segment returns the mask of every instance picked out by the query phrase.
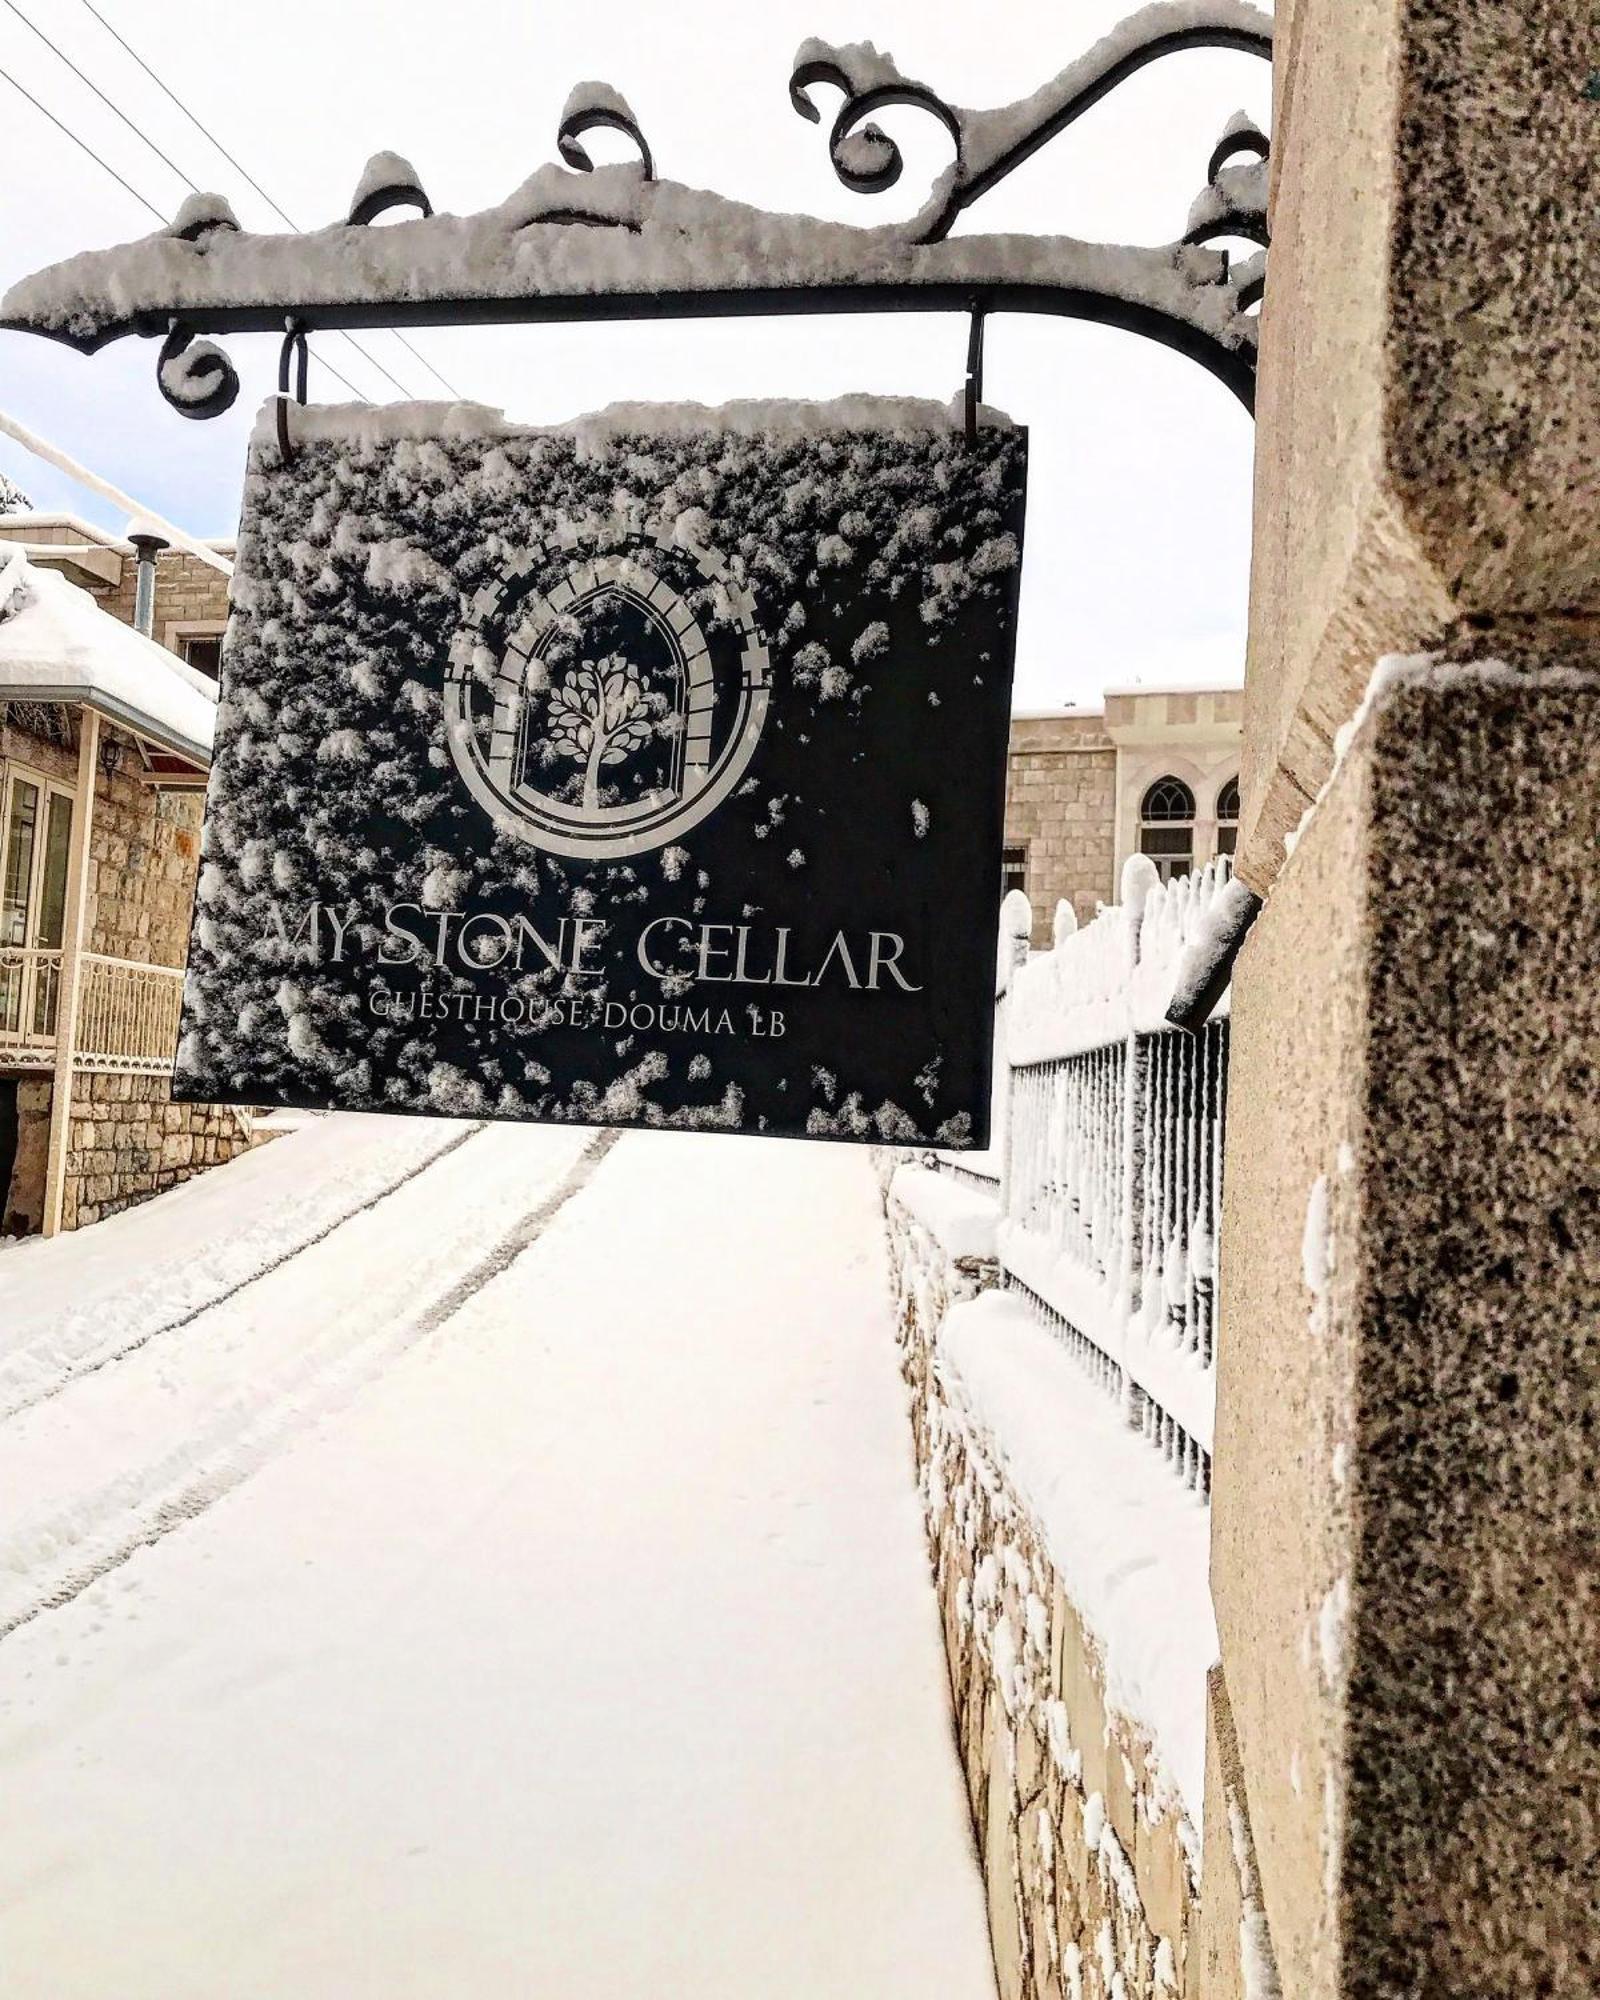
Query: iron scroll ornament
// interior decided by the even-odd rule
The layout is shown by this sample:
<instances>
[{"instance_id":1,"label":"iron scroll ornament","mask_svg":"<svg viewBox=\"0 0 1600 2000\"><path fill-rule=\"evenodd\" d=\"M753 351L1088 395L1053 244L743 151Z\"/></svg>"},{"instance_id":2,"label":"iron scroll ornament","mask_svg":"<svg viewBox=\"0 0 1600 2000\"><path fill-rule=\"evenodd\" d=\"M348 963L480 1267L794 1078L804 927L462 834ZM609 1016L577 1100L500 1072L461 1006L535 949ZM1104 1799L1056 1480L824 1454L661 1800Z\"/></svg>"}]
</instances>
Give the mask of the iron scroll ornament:
<instances>
[{"instance_id":1,"label":"iron scroll ornament","mask_svg":"<svg viewBox=\"0 0 1600 2000\"><path fill-rule=\"evenodd\" d=\"M1271 60L1272 21L1246 0L1154 0L1026 99L988 112L957 108L868 45L804 44L792 69L790 101L810 121L821 117L809 92L830 85L846 93L830 135L830 158L845 184L868 193L894 185L903 170L899 148L870 119L876 108L911 104L934 115L953 139L956 158L909 223L867 228L772 212L659 178L641 127L621 94L605 84L580 84L562 109L559 154L499 205L465 217L435 213L409 163L385 153L369 164L343 222L310 234L244 232L221 197L190 195L171 228L113 249L86 253L17 282L0 302L0 328L52 337L88 354L130 333L161 340L158 386L175 409L195 419L222 414L238 396L239 375L212 335L390 327L903 311L996 312L1040 313L1120 327L1188 355L1253 409L1258 305L1266 271L1268 138L1243 114L1229 123L1209 161L1207 182L1175 241L1154 247L1104 245L1061 236L950 234L957 216L1137 70L1180 50L1223 47ZM581 142L597 126L626 134L638 161L595 168ZM417 216L357 239L380 213L403 204ZM1260 248L1236 262L1224 243L1244 239Z\"/></svg>"},{"instance_id":2,"label":"iron scroll ornament","mask_svg":"<svg viewBox=\"0 0 1600 2000\"><path fill-rule=\"evenodd\" d=\"M987 113L953 107L927 85L902 76L891 59L865 43L839 48L812 41L801 48L790 83L791 104L808 121L821 122L808 91L817 84L830 84L844 95L829 136L829 154L840 181L859 192L877 193L897 184L904 166L899 148L884 131L866 122L874 111L895 106L914 106L935 116L953 139L956 161L913 224L921 243L942 242L961 213L1128 78L1168 54L1201 47L1231 49L1271 59L1271 24L1251 8L1221 8L1197 19L1194 9L1152 6L1124 22L1078 61L1027 99ZM1213 181L1233 156L1229 134L1212 155L1208 178ZM1266 158L1264 137L1249 128L1261 143L1260 158Z\"/></svg>"}]
</instances>

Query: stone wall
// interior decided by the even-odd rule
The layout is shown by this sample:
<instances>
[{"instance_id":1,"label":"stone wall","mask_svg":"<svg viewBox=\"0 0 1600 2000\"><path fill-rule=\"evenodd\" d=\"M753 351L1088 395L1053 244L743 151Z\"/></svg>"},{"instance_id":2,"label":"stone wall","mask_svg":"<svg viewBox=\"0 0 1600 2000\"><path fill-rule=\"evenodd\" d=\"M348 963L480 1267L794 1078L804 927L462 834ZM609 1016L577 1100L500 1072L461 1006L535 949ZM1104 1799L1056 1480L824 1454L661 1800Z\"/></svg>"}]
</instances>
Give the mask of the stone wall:
<instances>
[{"instance_id":1,"label":"stone wall","mask_svg":"<svg viewBox=\"0 0 1600 2000\"><path fill-rule=\"evenodd\" d=\"M63 1199L63 1229L80 1228L138 1203L250 1148L250 1130L231 1106L174 1104L164 1078L124 1073L88 1073L75 1078ZM52 1081L34 1076L19 1083L19 1140L17 1157L0 1221L0 1234L32 1233L42 1221Z\"/></svg>"},{"instance_id":2,"label":"stone wall","mask_svg":"<svg viewBox=\"0 0 1600 2000\"><path fill-rule=\"evenodd\" d=\"M1093 918L1097 903L1115 898L1116 751L1099 716L1017 717L1012 720L1005 815L1005 841L1027 847L1026 891L1036 913L1036 945L1048 945L1057 901L1070 900L1081 923Z\"/></svg>"},{"instance_id":3,"label":"stone wall","mask_svg":"<svg viewBox=\"0 0 1600 2000\"><path fill-rule=\"evenodd\" d=\"M1600 1033L1600 657L1520 651L1512 661L1415 661L1392 673L1371 704L1248 941L1235 976L1212 1582L1263 1893L1288 2000L1530 1994L1572 2000L1600 1992L1600 1575L1594 1420L1600 1369L1600 1212L1594 1055Z\"/></svg>"},{"instance_id":4,"label":"stone wall","mask_svg":"<svg viewBox=\"0 0 1600 2000\"><path fill-rule=\"evenodd\" d=\"M167 627L173 624L222 624L228 616L228 577L198 557L172 548L158 553L153 634L158 643L164 643ZM131 557L124 561L120 585L100 600L104 609L125 623L133 623L137 572L137 563Z\"/></svg>"},{"instance_id":5,"label":"stone wall","mask_svg":"<svg viewBox=\"0 0 1600 2000\"><path fill-rule=\"evenodd\" d=\"M886 1186L891 1280L959 1742L985 1880L1001 2000L1178 2000L1203 1992L1196 1973L1198 1845L1192 1829L1153 1783L1150 1744L1107 1700L1104 1663L1057 1577L1042 1537L1008 1483L1001 1454L971 1411L959 1380L935 1349L944 1312L992 1281L994 1267L980 1258L955 1258ZM1237 1971L1237 1958L1222 1952L1229 1977Z\"/></svg>"},{"instance_id":6,"label":"stone wall","mask_svg":"<svg viewBox=\"0 0 1600 2000\"><path fill-rule=\"evenodd\" d=\"M202 796L197 792L160 793L140 781L131 747L114 777L98 774L88 867L87 950L146 963L178 966L185 963L198 859ZM75 788L77 749L16 726L16 722L0 721L0 764L16 761ZM103 725L103 737L115 735Z\"/></svg>"},{"instance_id":7,"label":"stone wall","mask_svg":"<svg viewBox=\"0 0 1600 2000\"><path fill-rule=\"evenodd\" d=\"M198 792L157 793L140 783L133 770L125 768L97 785L88 867L89 923L88 949L105 955L170 966L182 965L186 960L198 855L202 797Z\"/></svg>"},{"instance_id":8,"label":"stone wall","mask_svg":"<svg viewBox=\"0 0 1600 2000\"><path fill-rule=\"evenodd\" d=\"M1600 1490L1594 1475L1600 1316L1600 1117L1592 1055L1600 1035L1600 402L1599 105L1593 11L1562 0L1288 0L1277 9L1270 272L1262 315L1241 875L1267 899L1234 973L1212 1573L1228 1705L1237 1726L1237 1803L1251 1827L1285 2000L1586 1996L1600 1992Z\"/></svg>"},{"instance_id":9,"label":"stone wall","mask_svg":"<svg viewBox=\"0 0 1600 2000\"><path fill-rule=\"evenodd\" d=\"M70 725L64 724L65 711L57 705L32 712L25 704L0 703L0 763L21 762L70 786L75 782L77 759L75 744L76 717L74 712ZM47 736L22 725L22 719L32 716L42 721L48 716L55 733ZM70 731L73 742L61 740Z\"/></svg>"},{"instance_id":10,"label":"stone wall","mask_svg":"<svg viewBox=\"0 0 1600 2000\"><path fill-rule=\"evenodd\" d=\"M1594 12L1569 0L1402 0L1360 8L1345 0L1281 0L1276 10L1270 280L1262 309L1241 874L1263 892L1282 861L1283 841L1329 774L1336 739L1381 658L1438 649L1497 626L1593 619L1600 608L1600 395L1600 259L1594 252L1600 149Z\"/></svg>"}]
</instances>

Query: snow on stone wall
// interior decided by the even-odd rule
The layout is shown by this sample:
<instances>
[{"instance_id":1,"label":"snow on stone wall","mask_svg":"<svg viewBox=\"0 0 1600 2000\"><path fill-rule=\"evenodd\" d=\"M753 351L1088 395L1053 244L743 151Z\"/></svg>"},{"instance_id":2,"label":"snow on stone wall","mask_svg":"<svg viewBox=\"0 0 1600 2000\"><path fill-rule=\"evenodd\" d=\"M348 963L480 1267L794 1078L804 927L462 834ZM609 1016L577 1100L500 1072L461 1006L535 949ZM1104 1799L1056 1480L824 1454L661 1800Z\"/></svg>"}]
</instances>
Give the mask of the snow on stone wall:
<instances>
[{"instance_id":1,"label":"snow on stone wall","mask_svg":"<svg viewBox=\"0 0 1600 2000\"><path fill-rule=\"evenodd\" d=\"M1187 958L1230 904L1227 862L1167 885L1137 856L1124 872L1123 900L1080 929L1065 909L1049 951L1029 955L1027 899L1010 897L1002 921L996 1061L997 1180L986 1193L964 1159L901 1163L884 1182L892 1274L927 1519L969 1783L989 1887L991 1923L1004 2000L1072 1994L1079 2000L1121 2000L1191 1991L1206 1743L1206 1679L1218 1647L1208 1588L1208 1478L1214 1387L1215 1265L1227 1035L1225 1002L1196 1037L1167 1027L1166 1010Z\"/></svg>"},{"instance_id":2,"label":"snow on stone wall","mask_svg":"<svg viewBox=\"0 0 1600 2000\"><path fill-rule=\"evenodd\" d=\"M986 1344L989 1314L1017 1315L1046 1340L1018 1299L990 1290L994 1265L965 1255L998 1216L972 1206L985 1199L931 1170L887 1157L885 1192L893 1286L929 1542L947 1648L962 1757L987 1886L1001 2000L1161 2000L1196 1990L1191 1966L1197 1911L1199 1787L1192 1768L1203 1745L1204 1658L1189 1675L1189 1652L1148 1609L1205 1538L1205 1510L1149 1457L1062 1349L1046 1375L1077 1404L1060 1442L1065 1454L1086 1424L1112 1459L1124 1500L1110 1543L1093 1512L1040 1504L1036 1458L1007 1442L1021 1431L971 1356ZM1131 1547L1116 1538L1141 1516L1140 1492L1156 1545ZM1062 1417L1062 1406L1045 1394L1035 1435ZM948 1331L965 1323L976 1344L965 1360ZM1112 1573L1154 1567L1140 1584L1107 1585ZM1158 1546L1179 1514L1180 1547ZM1215 1635L1207 1628L1194 1655L1210 1655Z\"/></svg>"}]
</instances>

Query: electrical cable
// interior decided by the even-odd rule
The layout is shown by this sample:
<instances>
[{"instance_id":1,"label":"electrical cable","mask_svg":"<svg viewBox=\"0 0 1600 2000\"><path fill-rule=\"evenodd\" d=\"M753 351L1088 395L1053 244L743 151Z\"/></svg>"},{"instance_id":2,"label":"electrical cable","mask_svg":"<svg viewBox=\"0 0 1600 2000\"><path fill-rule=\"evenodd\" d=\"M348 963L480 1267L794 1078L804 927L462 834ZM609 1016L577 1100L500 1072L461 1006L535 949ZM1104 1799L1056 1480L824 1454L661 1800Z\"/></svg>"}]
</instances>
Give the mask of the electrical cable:
<instances>
[{"instance_id":1,"label":"electrical cable","mask_svg":"<svg viewBox=\"0 0 1600 2000\"><path fill-rule=\"evenodd\" d=\"M104 30L289 229L303 234L302 229L231 152L89 0L80 0L84 7ZM464 400L462 394L409 338L397 329L391 328L390 332L434 377L456 400ZM350 335L344 334L360 352L367 353ZM14 10L14 0L4 0Z\"/></svg>"},{"instance_id":2,"label":"electrical cable","mask_svg":"<svg viewBox=\"0 0 1600 2000\"><path fill-rule=\"evenodd\" d=\"M123 111L108 94L104 91L16 4L16 0L0 0L3 5L81 82L160 160L194 193L201 193L200 185L146 134L142 128ZM403 396L410 398L411 390L374 355L350 334L341 332L341 336L365 359ZM324 361L339 381L355 395L361 396L362 392ZM167 219L142 194L139 199L164 223ZM56 123L62 123L34 99L29 99ZM130 183L122 180L122 184L134 193ZM70 132L70 128L63 126L75 139L77 134ZM102 25L107 25L98 14L95 18L102 19ZM85 144L84 151L91 151ZM100 156L91 154L98 161Z\"/></svg>"},{"instance_id":3,"label":"electrical cable","mask_svg":"<svg viewBox=\"0 0 1600 2000\"><path fill-rule=\"evenodd\" d=\"M112 501L132 517L141 517L161 529L175 544L230 577L233 572L233 564L216 550L141 503L5 413L0 410L0 430L35 456L66 474L88 489Z\"/></svg>"},{"instance_id":4,"label":"electrical cable","mask_svg":"<svg viewBox=\"0 0 1600 2000\"><path fill-rule=\"evenodd\" d=\"M0 78L10 84L39 112L157 219L164 227L169 220L154 203L81 138L79 134L56 115L4 68L0 66ZM355 397L364 402L372 400L322 355L318 354L318 363ZM403 394L409 393L397 382Z\"/></svg>"},{"instance_id":5,"label":"electrical cable","mask_svg":"<svg viewBox=\"0 0 1600 2000\"><path fill-rule=\"evenodd\" d=\"M4 68L0 66L0 76L16 90L45 117L138 201L164 226L169 219L76 133L44 105Z\"/></svg>"}]
</instances>

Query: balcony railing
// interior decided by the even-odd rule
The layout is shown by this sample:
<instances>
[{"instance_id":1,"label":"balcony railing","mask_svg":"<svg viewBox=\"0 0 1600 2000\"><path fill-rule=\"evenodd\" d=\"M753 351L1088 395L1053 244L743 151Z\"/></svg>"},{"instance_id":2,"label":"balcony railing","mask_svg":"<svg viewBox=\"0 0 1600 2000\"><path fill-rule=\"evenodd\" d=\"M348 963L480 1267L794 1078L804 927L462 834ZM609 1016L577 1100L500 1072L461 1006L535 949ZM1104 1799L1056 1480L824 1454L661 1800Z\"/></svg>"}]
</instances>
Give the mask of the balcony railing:
<instances>
[{"instance_id":1,"label":"balcony railing","mask_svg":"<svg viewBox=\"0 0 1600 2000\"><path fill-rule=\"evenodd\" d=\"M171 1070L176 1045L183 980L183 969L131 961L96 953L83 953L80 959L80 989L73 1057L74 1068L164 1074ZM0 946L0 1066L48 1070L55 1065L62 954L59 950Z\"/></svg>"},{"instance_id":2,"label":"balcony railing","mask_svg":"<svg viewBox=\"0 0 1600 2000\"><path fill-rule=\"evenodd\" d=\"M43 1067L53 1062L62 953L56 950L0 946L0 1050L9 1064L37 1059Z\"/></svg>"}]
</instances>

